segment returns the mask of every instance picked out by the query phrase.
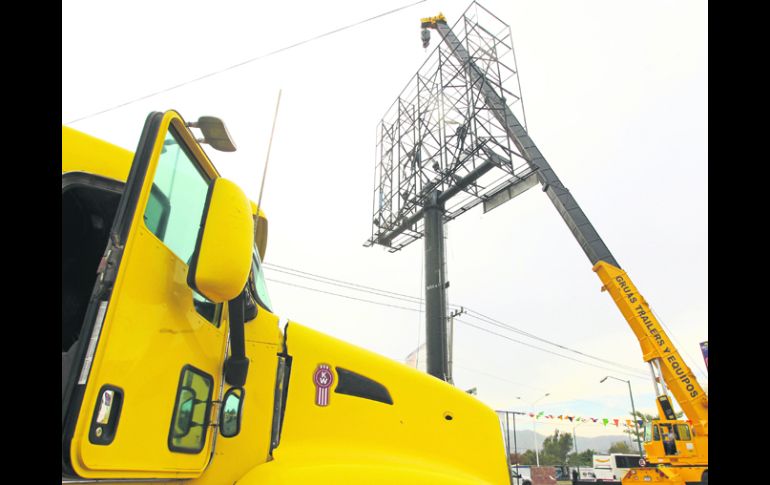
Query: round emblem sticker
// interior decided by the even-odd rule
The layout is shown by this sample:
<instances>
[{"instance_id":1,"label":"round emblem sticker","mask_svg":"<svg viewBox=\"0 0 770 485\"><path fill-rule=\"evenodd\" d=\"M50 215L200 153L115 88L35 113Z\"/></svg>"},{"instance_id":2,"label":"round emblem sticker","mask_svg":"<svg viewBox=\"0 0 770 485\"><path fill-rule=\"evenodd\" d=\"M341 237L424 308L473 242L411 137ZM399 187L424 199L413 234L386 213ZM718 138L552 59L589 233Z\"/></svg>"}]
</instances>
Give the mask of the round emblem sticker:
<instances>
[{"instance_id":1,"label":"round emblem sticker","mask_svg":"<svg viewBox=\"0 0 770 485\"><path fill-rule=\"evenodd\" d=\"M319 364L313 375L313 381L316 387L316 394L315 403L319 406L327 406L329 403L329 389L334 381L334 377L329 365L327 364Z\"/></svg>"}]
</instances>

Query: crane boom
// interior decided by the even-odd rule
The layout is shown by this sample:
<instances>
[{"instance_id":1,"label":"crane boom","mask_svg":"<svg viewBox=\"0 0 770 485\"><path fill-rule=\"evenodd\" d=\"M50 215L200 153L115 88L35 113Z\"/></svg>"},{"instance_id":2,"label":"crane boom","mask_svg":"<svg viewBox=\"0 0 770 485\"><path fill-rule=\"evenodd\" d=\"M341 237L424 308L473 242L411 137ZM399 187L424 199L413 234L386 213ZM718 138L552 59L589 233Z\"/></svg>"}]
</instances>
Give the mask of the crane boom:
<instances>
[{"instance_id":1,"label":"crane boom","mask_svg":"<svg viewBox=\"0 0 770 485\"><path fill-rule=\"evenodd\" d=\"M674 430L684 446L681 451L664 452L659 444L653 443L647 451L660 464L672 465L658 470L673 484L707 479L708 455L708 398L644 299L615 259L573 196L563 184L520 122L480 69L476 65L466 49L447 24L444 15L422 19L422 28L437 30L455 58L459 61L473 85L478 87L480 95L506 133L535 174L542 187L590 261L603 284L602 290L609 292L640 344L644 360L649 364L657 398L657 405L661 420L655 427L655 434L665 429ZM692 425L692 437L686 424L675 420L675 415L668 399L668 387ZM630 481L649 480L653 477L648 469L635 469L627 477ZM425 46L430 36L422 35ZM487 153L493 159L494 153Z\"/></svg>"},{"instance_id":2,"label":"crane boom","mask_svg":"<svg viewBox=\"0 0 770 485\"><path fill-rule=\"evenodd\" d=\"M486 78L485 74L476 66L467 50L449 27L443 15L422 19L422 27L436 29L464 68L472 83L478 86L481 95L498 121L536 175L542 187L578 242L604 284L603 289L609 291L640 343L645 362L657 361L652 367L659 367L662 372L662 379L671 390L688 418L705 431L707 424L707 398L695 377L686 365L628 276L623 270L571 193L564 185L512 111ZM633 302L626 295L629 288L633 288Z\"/></svg>"},{"instance_id":3,"label":"crane boom","mask_svg":"<svg viewBox=\"0 0 770 485\"><path fill-rule=\"evenodd\" d=\"M708 398L692 372L686 364L644 299L628 276L625 271L608 263L600 261L593 268L604 284L603 291L608 291L639 341L645 362L651 363L654 372L658 371L687 417L691 421L696 434L706 436L708 432ZM657 391L658 396L663 394Z\"/></svg>"},{"instance_id":4,"label":"crane boom","mask_svg":"<svg viewBox=\"0 0 770 485\"><path fill-rule=\"evenodd\" d=\"M422 26L428 26L437 30L466 71L474 85L478 85L481 95L498 121L536 175L544 190L571 231L592 264L604 261L619 267L618 263L572 195L563 184L522 125L503 99L490 84L481 70L476 66L468 52L446 23L442 16L423 20Z\"/></svg>"}]
</instances>

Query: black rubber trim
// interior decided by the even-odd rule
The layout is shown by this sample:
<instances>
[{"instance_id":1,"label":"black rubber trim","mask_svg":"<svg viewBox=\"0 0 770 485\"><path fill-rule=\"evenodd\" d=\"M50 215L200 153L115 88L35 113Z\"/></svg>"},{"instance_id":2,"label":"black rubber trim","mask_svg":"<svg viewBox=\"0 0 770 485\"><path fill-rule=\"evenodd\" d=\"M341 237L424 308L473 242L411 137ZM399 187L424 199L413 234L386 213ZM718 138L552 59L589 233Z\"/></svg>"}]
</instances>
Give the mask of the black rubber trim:
<instances>
[{"instance_id":1,"label":"black rubber trim","mask_svg":"<svg viewBox=\"0 0 770 485\"><path fill-rule=\"evenodd\" d=\"M66 172L62 174L62 195L66 192L73 188L80 187L94 188L108 191L119 194L123 193L125 184L121 181L85 172Z\"/></svg>"},{"instance_id":2,"label":"black rubber trim","mask_svg":"<svg viewBox=\"0 0 770 485\"><path fill-rule=\"evenodd\" d=\"M340 367L336 367L338 378L338 383L335 389L335 393L353 396L393 405L392 397L386 387L380 383L362 375Z\"/></svg>"},{"instance_id":3,"label":"black rubber trim","mask_svg":"<svg viewBox=\"0 0 770 485\"><path fill-rule=\"evenodd\" d=\"M278 364L276 372L276 384L274 394L273 415L271 429L271 439L269 453L271 457L273 452L280 444L281 435L287 401L289 381L290 381L292 364L292 357L284 352L277 354L278 360Z\"/></svg>"},{"instance_id":4,"label":"black rubber trim","mask_svg":"<svg viewBox=\"0 0 770 485\"><path fill-rule=\"evenodd\" d=\"M126 184L128 191L121 200L117 210L112 232L118 236L118 241L121 246L125 244L139 197L141 193L154 146L154 141L157 137L164 114L160 112L152 112L148 116L134 157Z\"/></svg>"},{"instance_id":5,"label":"black rubber trim","mask_svg":"<svg viewBox=\"0 0 770 485\"><path fill-rule=\"evenodd\" d=\"M271 432L271 441L269 454L271 457L273 452L280 444L280 440L288 397L293 359L288 353L288 349L287 345L289 321L287 321L283 330L283 350L277 356L279 360L276 375L276 383L274 397L274 409ZM282 386L278 385L278 378L282 378ZM279 389L283 391L280 394Z\"/></svg>"}]
</instances>

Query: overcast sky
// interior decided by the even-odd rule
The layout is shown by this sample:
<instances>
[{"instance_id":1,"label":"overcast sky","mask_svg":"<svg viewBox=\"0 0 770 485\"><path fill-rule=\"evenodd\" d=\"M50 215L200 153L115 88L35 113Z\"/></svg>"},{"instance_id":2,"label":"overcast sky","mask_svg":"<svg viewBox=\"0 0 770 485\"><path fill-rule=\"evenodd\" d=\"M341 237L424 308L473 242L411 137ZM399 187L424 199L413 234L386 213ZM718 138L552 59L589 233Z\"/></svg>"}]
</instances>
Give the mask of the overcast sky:
<instances>
[{"instance_id":1,"label":"overcast sky","mask_svg":"<svg viewBox=\"0 0 770 485\"><path fill-rule=\"evenodd\" d=\"M278 91L283 91L262 204L271 224L266 263L413 296L423 297L422 240L393 255L380 247L362 247L371 232L376 127L392 102L436 45L436 33L427 51L421 47L419 19L442 12L453 25L470 2L431 0L161 94L77 122L73 120L185 82L414 2L356 1L209 2L200 0L112 2L76 0L62 4L62 123L134 151L147 113L176 108L188 121L207 114L223 118L239 149L233 155L207 150L224 176L237 181L256 202ZM530 135L659 317L702 385L708 382L698 343L708 339L707 5L701 1L522 1L486 0L481 3L511 27ZM606 374L631 381L637 408L654 413L652 386L647 371L636 339L591 269L591 265L544 193L538 187L484 215L480 206L446 225L450 303L464 306L536 336L623 366L593 360L464 316L454 326L454 377L459 388L477 387L479 398L494 408L594 417L625 418L630 408L627 384L611 380L598 384ZM276 313L400 361L424 341L424 314L296 288L296 284L414 309L418 306L290 276L273 269L265 270ZM579 434L616 432L598 425L582 425ZM525 344L488 333L466 324L478 325ZM556 424L538 424L538 432L551 432Z\"/></svg>"}]
</instances>

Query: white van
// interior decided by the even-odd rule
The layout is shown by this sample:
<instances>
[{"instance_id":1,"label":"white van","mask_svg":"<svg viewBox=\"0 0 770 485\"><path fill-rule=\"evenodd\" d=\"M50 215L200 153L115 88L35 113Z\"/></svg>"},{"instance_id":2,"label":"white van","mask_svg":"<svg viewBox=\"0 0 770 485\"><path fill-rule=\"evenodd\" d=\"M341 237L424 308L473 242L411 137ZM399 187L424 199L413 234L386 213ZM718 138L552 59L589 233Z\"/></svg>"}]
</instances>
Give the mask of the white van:
<instances>
[{"instance_id":1,"label":"white van","mask_svg":"<svg viewBox=\"0 0 770 485\"><path fill-rule=\"evenodd\" d=\"M640 467L640 455L636 454L630 454L614 453L603 455L593 455L593 467L597 482L607 481L620 482L630 468Z\"/></svg>"}]
</instances>

